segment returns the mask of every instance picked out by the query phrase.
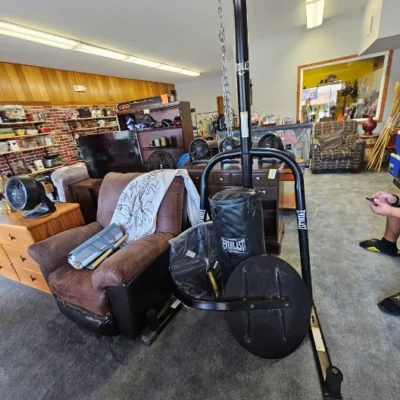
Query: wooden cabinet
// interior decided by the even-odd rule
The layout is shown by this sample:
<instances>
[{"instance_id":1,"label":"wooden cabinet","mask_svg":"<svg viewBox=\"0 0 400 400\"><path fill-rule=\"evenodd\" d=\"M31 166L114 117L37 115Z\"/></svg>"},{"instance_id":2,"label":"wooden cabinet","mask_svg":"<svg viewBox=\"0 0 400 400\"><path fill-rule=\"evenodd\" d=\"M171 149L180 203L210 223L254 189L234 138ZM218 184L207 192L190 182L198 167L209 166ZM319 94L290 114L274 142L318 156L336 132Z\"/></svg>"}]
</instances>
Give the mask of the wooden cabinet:
<instances>
[{"instance_id":1,"label":"wooden cabinet","mask_svg":"<svg viewBox=\"0 0 400 400\"><path fill-rule=\"evenodd\" d=\"M364 162L367 163L372 153L372 151L378 139L380 134L379 133L375 133L372 135L368 135L364 134L360 135L360 139L366 142L364 157Z\"/></svg>"},{"instance_id":2,"label":"wooden cabinet","mask_svg":"<svg viewBox=\"0 0 400 400\"><path fill-rule=\"evenodd\" d=\"M280 205L283 201L283 182L280 178L283 173L282 164L267 164L259 163L255 160L253 167L253 188L260 193L263 210L264 222L264 235L267 251L279 253L281 249L281 244L284 228L284 224L281 215ZM242 186L242 173L240 164L230 164L217 164L210 173L208 180L208 195L212 195L227 188L238 186ZM188 172L197 189L200 190L201 177L205 164L197 164L188 166Z\"/></svg>"},{"instance_id":3,"label":"wooden cabinet","mask_svg":"<svg viewBox=\"0 0 400 400\"><path fill-rule=\"evenodd\" d=\"M19 278L17 274L10 261L9 260L1 259L0 260L0 276L10 279L14 280L19 281Z\"/></svg>"},{"instance_id":4,"label":"wooden cabinet","mask_svg":"<svg viewBox=\"0 0 400 400\"><path fill-rule=\"evenodd\" d=\"M87 179L75 183L70 186L74 201L80 205L81 211L86 224L96 221L97 217L97 212L98 198L102 179Z\"/></svg>"},{"instance_id":5,"label":"wooden cabinet","mask_svg":"<svg viewBox=\"0 0 400 400\"><path fill-rule=\"evenodd\" d=\"M45 292L51 293L45 279L40 270L39 266L28 254L28 246L34 243L45 239L63 231L84 225L84 222L79 208L79 204L71 203L57 203L55 212L44 218L30 219L23 218L21 212L14 212L10 214L0 214L0 276L17 281L24 284Z\"/></svg>"},{"instance_id":6,"label":"wooden cabinet","mask_svg":"<svg viewBox=\"0 0 400 400\"><path fill-rule=\"evenodd\" d=\"M26 268L37 271L40 271L40 267L28 254L28 247L15 247L4 245L2 245L9 259L13 265L19 265Z\"/></svg>"},{"instance_id":7,"label":"wooden cabinet","mask_svg":"<svg viewBox=\"0 0 400 400\"><path fill-rule=\"evenodd\" d=\"M125 115L128 114L137 116L145 113L150 114L158 122L165 120L169 120L173 121L175 117L180 117L182 122L181 126L177 126L153 128L146 129L142 131L137 131L137 135L143 164L146 168L147 159L156 151L163 151L168 153L174 160L176 164L180 157L186 152L188 152L190 143L194 140L190 103L186 101L177 101L172 103L148 105L143 106L140 102L122 110L124 111L117 111L117 115L119 130L123 131L128 129L126 124ZM155 147L150 145L151 142L162 137L167 138L169 145L165 147Z\"/></svg>"}]
</instances>

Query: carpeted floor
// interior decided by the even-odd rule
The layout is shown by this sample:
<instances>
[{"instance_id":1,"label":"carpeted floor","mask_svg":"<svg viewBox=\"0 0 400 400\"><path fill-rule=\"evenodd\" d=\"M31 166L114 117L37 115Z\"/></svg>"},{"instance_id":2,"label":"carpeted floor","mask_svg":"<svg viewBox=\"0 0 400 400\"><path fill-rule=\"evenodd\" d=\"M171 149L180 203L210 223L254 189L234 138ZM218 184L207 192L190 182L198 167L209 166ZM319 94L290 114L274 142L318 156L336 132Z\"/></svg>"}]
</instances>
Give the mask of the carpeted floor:
<instances>
[{"instance_id":1,"label":"carpeted floor","mask_svg":"<svg viewBox=\"0 0 400 400\"><path fill-rule=\"evenodd\" d=\"M273 362L259 359L244 351L229 334L222 314L182 309L151 349L119 337L109 338L97 336L83 330L65 318L58 310L51 296L0 278L0 400L133 400L209 400L312 400L321 398L311 347L308 340L293 354L285 359ZM342 369L345 377L343 392L345 400L399 400L398 377L400 338L400 319L382 313L376 306L377 301L400 290L400 260L365 252L358 245L359 240L382 234L385 219L374 216L370 211L365 197L377 190L395 191L388 173L374 174L327 174L313 175L306 173L310 241L315 298L333 362ZM293 265L298 265L297 236L293 212L285 215L286 225L282 257Z\"/></svg>"}]
</instances>

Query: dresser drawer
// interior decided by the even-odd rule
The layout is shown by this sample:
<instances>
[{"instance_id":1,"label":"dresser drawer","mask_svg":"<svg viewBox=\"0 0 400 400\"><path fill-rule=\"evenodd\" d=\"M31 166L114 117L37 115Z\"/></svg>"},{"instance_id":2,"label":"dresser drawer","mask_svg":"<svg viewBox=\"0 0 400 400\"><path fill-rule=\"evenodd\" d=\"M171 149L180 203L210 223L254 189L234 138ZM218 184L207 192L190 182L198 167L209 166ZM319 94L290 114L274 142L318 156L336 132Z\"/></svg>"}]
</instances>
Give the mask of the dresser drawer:
<instances>
[{"instance_id":1,"label":"dresser drawer","mask_svg":"<svg viewBox=\"0 0 400 400\"><path fill-rule=\"evenodd\" d=\"M24 249L15 247L8 246L4 245L3 247L9 259L14 265L18 265L28 269L40 272L40 268L38 264L29 256L27 248Z\"/></svg>"},{"instance_id":2,"label":"dresser drawer","mask_svg":"<svg viewBox=\"0 0 400 400\"><path fill-rule=\"evenodd\" d=\"M212 173L211 175L212 183L215 185L230 185L231 181L231 174L229 173L220 173L216 172L218 173Z\"/></svg>"},{"instance_id":3,"label":"dresser drawer","mask_svg":"<svg viewBox=\"0 0 400 400\"><path fill-rule=\"evenodd\" d=\"M256 187L255 190L259 193L261 194L261 200L268 199L277 199L278 195L278 188L276 187Z\"/></svg>"},{"instance_id":4,"label":"dresser drawer","mask_svg":"<svg viewBox=\"0 0 400 400\"><path fill-rule=\"evenodd\" d=\"M15 270L9 261L6 261L0 260L0 276L18 281L19 281L19 278Z\"/></svg>"},{"instance_id":5,"label":"dresser drawer","mask_svg":"<svg viewBox=\"0 0 400 400\"><path fill-rule=\"evenodd\" d=\"M201 175L200 173L198 174L190 174L190 177L195 185L200 185L201 181Z\"/></svg>"},{"instance_id":6,"label":"dresser drawer","mask_svg":"<svg viewBox=\"0 0 400 400\"><path fill-rule=\"evenodd\" d=\"M0 243L4 245L21 248L26 248L30 245L34 243L34 241L31 236L28 230L20 229L16 227L2 225L0 231Z\"/></svg>"},{"instance_id":7,"label":"dresser drawer","mask_svg":"<svg viewBox=\"0 0 400 400\"><path fill-rule=\"evenodd\" d=\"M4 250L2 245L0 243L0 261L3 260L9 261L8 260L8 258L5 251Z\"/></svg>"},{"instance_id":8,"label":"dresser drawer","mask_svg":"<svg viewBox=\"0 0 400 400\"><path fill-rule=\"evenodd\" d=\"M197 188L200 188L201 183L201 179L202 175L201 173L191 174L189 175L194 184ZM210 185L212 184L211 175L209 175L208 180L208 185Z\"/></svg>"},{"instance_id":9,"label":"dresser drawer","mask_svg":"<svg viewBox=\"0 0 400 400\"><path fill-rule=\"evenodd\" d=\"M365 142L367 146L371 146L372 147L376 144L377 140L377 138L369 138L371 139L366 139Z\"/></svg>"},{"instance_id":10,"label":"dresser drawer","mask_svg":"<svg viewBox=\"0 0 400 400\"><path fill-rule=\"evenodd\" d=\"M32 271L19 266L15 266L15 269L20 279L21 283L25 284L34 288L37 289L41 290L48 293L51 293L46 281L44 277L41 272Z\"/></svg>"},{"instance_id":11,"label":"dresser drawer","mask_svg":"<svg viewBox=\"0 0 400 400\"><path fill-rule=\"evenodd\" d=\"M277 178L279 173L276 169L276 174L274 178L273 179L269 179L269 173L270 172L266 171L263 173L254 173L253 176L253 185L254 187L261 186L277 186L278 184L278 180Z\"/></svg>"},{"instance_id":12,"label":"dresser drawer","mask_svg":"<svg viewBox=\"0 0 400 400\"><path fill-rule=\"evenodd\" d=\"M253 173L253 185L254 187L259 186L277 186L278 184L277 178L278 170L274 179L268 179L268 170L265 170L267 171ZM234 185L242 186L243 184L242 174L233 174L231 180L231 184Z\"/></svg>"}]
</instances>

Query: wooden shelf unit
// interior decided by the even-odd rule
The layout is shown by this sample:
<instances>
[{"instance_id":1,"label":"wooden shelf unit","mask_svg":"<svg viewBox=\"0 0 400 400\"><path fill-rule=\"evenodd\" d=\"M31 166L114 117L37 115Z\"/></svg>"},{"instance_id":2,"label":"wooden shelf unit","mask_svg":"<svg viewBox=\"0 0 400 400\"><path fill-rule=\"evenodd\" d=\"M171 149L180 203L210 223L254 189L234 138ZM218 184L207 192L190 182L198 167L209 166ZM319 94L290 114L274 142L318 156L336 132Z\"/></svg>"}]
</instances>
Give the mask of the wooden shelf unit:
<instances>
[{"instance_id":1,"label":"wooden shelf unit","mask_svg":"<svg viewBox=\"0 0 400 400\"><path fill-rule=\"evenodd\" d=\"M101 129L114 128L118 128L117 124L112 126L108 126L100 127L101 126L86 128L82 128L72 129L71 132L72 133L76 132L87 131Z\"/></svg>"},{"instance_id":2,"label":"wooden shelf unit","mask_svg":"<svg viewBox=\"0 0 400 400\"><path fill-rule=\"evenodd\" d=\"M156 121L160 122L164 119L174 120L176 116L181 117L182 125L162 128L146 129L142 131L137 131L137 136L143 162L146 163L151 154L157 151L164 151L171 155L176 163L182 155L189 150L189 144L194 140L192 121L190 107L190 103L186 101L177 101L164 104L146 105L142 106L136 104L130 108L122 111L117 111L117 118L119 130L127 130L125 119L125 114L142 115L146 110L146 114L151 114ZM150 147L149 143L155 139L159 139L162 137L167 137L171 146L163 147Z\"/></svg>"},{"instance_id":3,"label":"wooden shelf unit","mask_svg":"<svg viewBox=\"0 0 400 400\"><path fill-rule=\"evenodd\" d=\"M0 133L0 140L8 140L18 138L25 138L41 136L52 135L53 133L51 132L49 133L41 133L29 135L18 135L10 136L6 138L5 136L4 139Z\"/></svg>"},{"instance_id":4,"label":"wooden shelf unit","mask_svg":"<svg viewBox=\"0 0 400 400\"><path fill-rule=\"evenodd\" d=\"M140 106L138 105L132 108L122 111L117 111L117 116L127 114L132 114L132 113L136 114L143 113L145 109L150 111L149 112L161 111L178 107L181 103L188 103L190 102L185 102L175 101L177 102L172 102L163 104L149 105Z\"/></svg>"},{"instance_id":5,"label":"wooden shelf unit","mask_svg":"<svg viewBox=\"0 0 400 400\"><path fill-rule=\"evenodd\" d=\"M143 147L142 150L153 150L162 149L183 149L183 146L149 146L147 147Z\"/></svg>"},{"instance_id":6,"label":"wooden shelf unit","mask_svg":"<svg viewBox=\"0 0 400 400\"><path fill-rule=\"evenodd\" d=\"M141 131L136 131L140 134L142 132L147 132L160 131L169 130L178 129L182 129L182 127L180 126L173 126L169 127L153 128L146 128Z\"/></svg>"},{"instance_id":7,"label":"wooden shelf unit","mask_svg":"<svg viewBox=\"0 0 400 400\"><path fill-rule=\"evenodd\" d=\"M114 119L117 117L114 115L112 116L93 117L81 118L65 120L64 122L69 123L71 123L83 121L97 120L106 119Z\"/></svg>"},{"instance_id":8,"label":"wooden shelf unit","mask_svg":"<svg viewBox=\"0 0 400 400\"><path fill-rule=\"evenodd\" d=\"M46 122L43 120L39 121L32 121L14 122L4 122L0 123L0 127L3 126L16 126L20 125L37 124L41 124Z\"/></svg>"},{"instance_id":9,"label":"wooden shelf unit","mask_svg":"<svg viewBox=\"0 0 400 400\"><path fill-rule=\"evenodd\" d=\"M65 165L61 165L59 166L48 168L46 168L42 170L33 172L28 174L27 175L31 177L33 176L40 175L40 174L56 170L57 169L61 168Z\"/></svg>"},{"instance_id":10,"label":"wooden shelf unit","mask_svg":"<svg viewBox=\"0 0 400 400\"><path fill-rule=\"evenodd\" d=\"M5 155L15 153L20 153L30 151L47 148L49 147L53 147L55 145L48 145L44 146L40 146L29 148L21 148L18 150L13 151L1 152L0 155Z\"/></svg>"}]
</instances>

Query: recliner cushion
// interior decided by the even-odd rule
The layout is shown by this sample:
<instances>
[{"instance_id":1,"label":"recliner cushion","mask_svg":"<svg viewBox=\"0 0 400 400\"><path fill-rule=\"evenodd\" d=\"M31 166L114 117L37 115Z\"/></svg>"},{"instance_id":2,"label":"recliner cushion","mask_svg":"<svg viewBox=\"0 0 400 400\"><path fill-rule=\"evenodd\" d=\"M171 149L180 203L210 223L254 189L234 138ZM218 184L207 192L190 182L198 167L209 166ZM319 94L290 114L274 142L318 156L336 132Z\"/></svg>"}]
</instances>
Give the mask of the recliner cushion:
<instances>
[{"instance_id":1,"label":"recliner cushion","mask_svg":"<svg viewBox=\"0 0 400 400\"><path fill-rule=\"evenodd\" d=\"M343 145L344 140L343 138L344 130L339 130L341 131L337 131L327 132L319 136L318 138L320 145L322 151L327 150L336 149Z\"/></svg>"},{"instance_id":2,"label":"recliner cushion","mask_svg":"<svg viewBox=\"0 0 400 400\"><path fill-rule=\"evenodd\" d=\"M346 147L347 146L343 146L337 149L327 150L325 150L321 151L320 156L321 160L345 160L351 158L353 155L353 151Z\"/></svg>"},{"instance_id":3,"label":"recliner cushion","mask_svg":"<svg viewBox=\"0 0 400 400\"><path fill-rule=\"evenodd\" d=\"M76 270L68 264L65 264L57 269L49 275L48 283L52 292L66 302L82 308L95 314L103 316L107 315L110 311L107 295L105 290L95 288L92 283L92 276L95 270L82 269L84 270Z\"/></svg>"}]
</instances>

